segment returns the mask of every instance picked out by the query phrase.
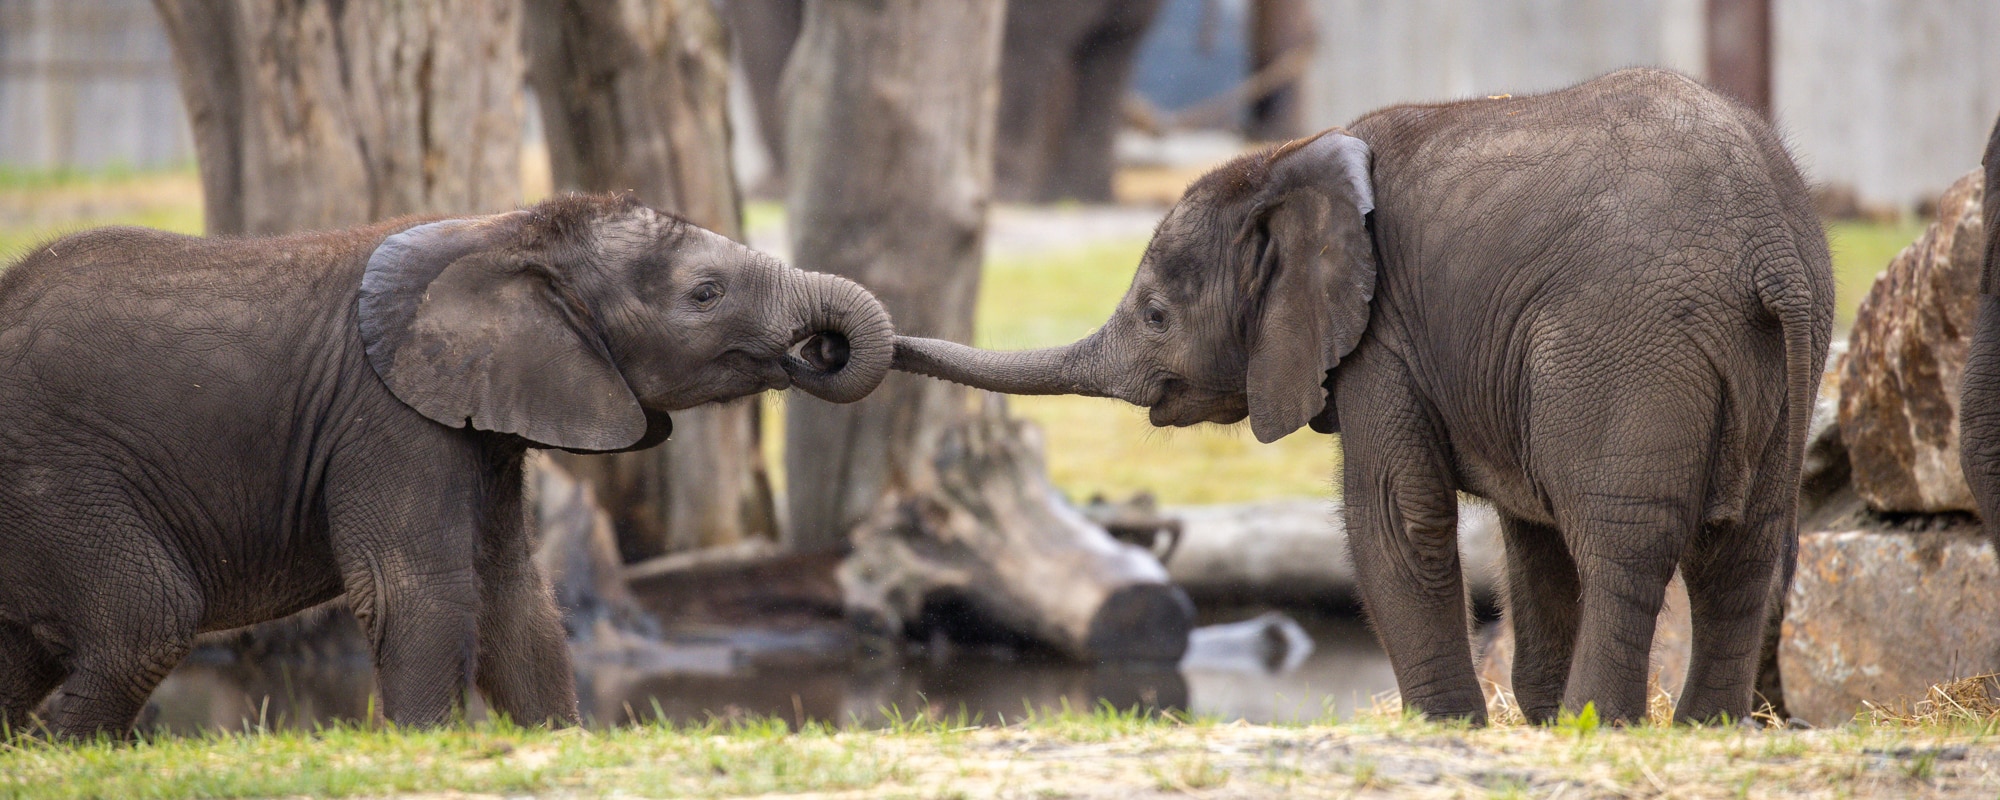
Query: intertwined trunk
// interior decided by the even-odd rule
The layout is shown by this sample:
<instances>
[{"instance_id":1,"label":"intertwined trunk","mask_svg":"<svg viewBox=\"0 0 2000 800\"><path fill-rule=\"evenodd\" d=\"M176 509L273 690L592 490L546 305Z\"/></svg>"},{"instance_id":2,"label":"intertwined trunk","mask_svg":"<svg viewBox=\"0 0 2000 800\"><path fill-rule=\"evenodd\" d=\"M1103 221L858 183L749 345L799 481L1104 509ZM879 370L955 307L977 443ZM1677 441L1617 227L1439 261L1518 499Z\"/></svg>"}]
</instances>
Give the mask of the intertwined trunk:
<instances>
[{"instance_id":1,"label":"intertwined trunk","mask_svg":"<svg viewBox=\"0 0 2000 800\"><path fill-rule=\"evenodd\" d=\"M519 201L520 82L519 9L511 0L440 0L423 3L333 2L329 0L155 0L170 39L196 142L209 234L264 234L343 227L416 212L479 213L508 209Z\"/></svg>"},{"instance_id":2,"label":"intertwined trunk","mask_svg":"<svg viewBox=\"0 0 2000 800\"><path fill-rule=\"evenodd\" d=\"M529 75L539 101L557 190L632 191L647 205L681 214L701 226L741 239L740 202L731 166L726 103L729 60L726 37L715 9L705 0L634 3L615 0L526 0ZM673 439L655 450L604 456L561 456L566 467L592 484L613 515L623 557L632 561L676 550L736 542L748 536L775 537L774 509L758 445L757 397L677 412Z\"/></svg>"},{"instance_id":3,"label":"intertwined trunk","mask_svg":"<svg viewBox=\"0 0 2000 800\"><path fill-rule=\"evenodd\" d=\"M844 275L870 288L889 311L900 333L970 341L990 184L1002 17L1002 0L844 2L808 1L801 35L791 55L784 86L792 249L800 268ZM789 399L786 454L790 545L804 551L836 549L886 494L929 482L930 459L943 426L964 417L966 399L962 389L913 376L892 373L868 399L843 407L800 396Z\"/></svg>"}]
</instances>

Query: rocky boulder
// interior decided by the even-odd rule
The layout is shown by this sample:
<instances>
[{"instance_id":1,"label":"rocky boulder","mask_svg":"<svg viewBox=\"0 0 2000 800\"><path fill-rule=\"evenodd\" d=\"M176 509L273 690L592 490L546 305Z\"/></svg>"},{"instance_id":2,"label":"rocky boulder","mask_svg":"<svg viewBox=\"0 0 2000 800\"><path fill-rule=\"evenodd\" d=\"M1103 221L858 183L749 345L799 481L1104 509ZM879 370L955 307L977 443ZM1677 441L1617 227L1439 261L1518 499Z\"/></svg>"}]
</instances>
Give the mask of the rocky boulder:
<instances>
[{"instance_id":1,"label":"rocky boulder","mask_svg":"<svg viewBox=\"0 0 2000 800\"><path fill-rule=\"evenodd\" d=\"M1895 710L1925 698L1932 685L2000 670L2000 570L1993 550L1966 515L1910 518L1895 526L1879 525L1873 529L1812 532L1801 535L1797 573L1789 594L1778 658L1788 712L1815 725L1838 725L1869 705Z\"/></svg>"},{"instance_id":2,"label":"rocky boulder","mask_svg":"<svg viewBox=\"0 0 2000 800\"><path fill-rule=\"evenodd\" d=\"M1842 369L1839 425L1850 460L1855 491L1876 511L1909 513L1977 510L1958 463L1959 383L1974 315L1985 241L1982 218L1983 177L1976 170L1954 183L1939 200L1937 221L1893 260L1860 304Z\"/></svg>"}]
</instances>

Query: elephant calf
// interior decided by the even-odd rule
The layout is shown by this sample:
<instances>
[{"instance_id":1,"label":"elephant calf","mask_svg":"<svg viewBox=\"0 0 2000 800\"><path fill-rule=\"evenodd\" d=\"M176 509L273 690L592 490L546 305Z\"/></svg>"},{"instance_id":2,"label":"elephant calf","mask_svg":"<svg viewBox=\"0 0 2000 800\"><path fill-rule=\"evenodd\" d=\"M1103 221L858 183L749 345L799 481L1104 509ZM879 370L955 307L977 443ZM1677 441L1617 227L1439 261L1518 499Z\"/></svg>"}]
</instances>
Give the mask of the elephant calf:
<instances>
[{"instance_id":1,"label":"elephant calf","mask_svg":"<svg viewBox=\"0 0 2000 800\"><path fill-rule=\"evenodd\" d=\"M997 354L928 339L898 338L896 367L1002 392L1107 395L1148 407L1154 425L1249 422L1262 442L1306 426L1343 435L1345 522L1364 603L1392 661L1404 701L1429 714L1484 720L1485 706L1470 652L1456 538L1457 491L1489 498L1502 518L1516 650L1514 686L1527 717L1542 722L1591 702L1610 721L1643 717L1653 623L1677 565L1692 599L1694 649L1677 716L1695 720L1748 715L1769 601L1790 579L1803 443L1831 333L1833 288L1827 245L1799 172L1758 115L1671 71L1625 70L1555 93L1385 108L1340 129L1238 159L1197 180L1159 226L1115 315L1093 335L1064 348Z\"/></svg>"},{"instance_id":2,"label":"elephant calf","mask_svg":"<svg viewBox=\"0 0 2000 800\"><path fill-rule=\"evenodd\" d=\"M794 385L833 402L855 401L888 371L893 339L888 316L866 290L836 277L799 272L716 234L622 198L566 196L511 213L468 219L405 219L342 231L255 239L204 239L133 228L98 229L56 240L0 274L0 649L0 716L16 727L48 696L47 722L60 736L127 732L154 686L187 653L197 633L267 621L344 594L369 637L386 717L401 724L443 723L470 684L517 721L572 723L579 717L565 639L551 593L532 565L523 507L523 456L528 447L600 452L652 447L671 432L670 411Z\"/></svg>"}]
</instances>

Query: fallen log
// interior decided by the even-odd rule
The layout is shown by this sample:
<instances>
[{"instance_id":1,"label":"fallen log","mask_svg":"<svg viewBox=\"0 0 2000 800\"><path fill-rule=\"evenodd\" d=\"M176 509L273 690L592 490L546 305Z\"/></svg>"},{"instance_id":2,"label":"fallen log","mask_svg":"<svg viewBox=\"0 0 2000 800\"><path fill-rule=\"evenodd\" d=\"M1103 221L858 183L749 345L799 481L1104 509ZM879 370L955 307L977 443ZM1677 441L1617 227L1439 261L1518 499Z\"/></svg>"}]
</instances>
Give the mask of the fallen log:
<instances>
[{"instance_id":1,"label":"fallen log","mask_svg":"<svg viewBox=\"0 0 2000 800\"><path fill-rule=\"evenodd\" d=\"M1180 521L1175 551L1166 563L1171 579L1203 604L1344 605L1358 598L1356 580L1348 553L1339 501L1288 500L1237 504L1169 508L1163 513ZM1503 559L1497 517L1489 505L1467 502L1459 507L1459 539L1462 569L1467 587L1479 603L1497 604Z\"/></svg>"},{"instance_id":2,"label":"fallen log","mask_svg":"<svg viewBox=\"0 0 2000 800\"><path fill-rule=\"evenodd\" d=\"M979 411L943 434L934 457L936 485L890 495L852 535L853 550L838 572L850 613L877 628L907 634L925 626L951 622L938 616L973 617L975 623L1039 644L1077 661L1174 663L1186 650L1194 606L1149 551L1118 541L1069 505L1045 476L1039 429L1029 422L1007 418L1004 401L989 395Z\"/></svg>"}]
</instances>

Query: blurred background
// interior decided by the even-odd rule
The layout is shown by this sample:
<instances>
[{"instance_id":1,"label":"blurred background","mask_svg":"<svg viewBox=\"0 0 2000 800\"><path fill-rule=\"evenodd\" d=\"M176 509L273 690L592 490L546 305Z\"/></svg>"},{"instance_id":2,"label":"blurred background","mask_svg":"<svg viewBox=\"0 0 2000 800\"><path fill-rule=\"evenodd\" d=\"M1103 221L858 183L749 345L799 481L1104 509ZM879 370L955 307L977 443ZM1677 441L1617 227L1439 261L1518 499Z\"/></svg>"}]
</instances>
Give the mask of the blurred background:
<instances>
[{"instance_id":1,"label":"blurred background","mask_svg":"<svg viewBox=\"0 0 2000 800\"><path fill-rule=\"evenodd\" d=\"M1808 173L1834 245L1842 336L1871 280L1921 229L1946 186L1975 165L2000 102L2000 6L1983 0L895 0L877 4L780 0L471 0L370 4L303 1L0 0L0 260L85 226L133 223L189 233L240 234L342 226L405 213L493 212L567 190L626 191L810 269L845 273L878 291L904 331L1011 349L1067 343L1101 323L1124 290L1153 226L1191 178L1246 150L1345 123L1381 105L1555 89L1627 65L1683 70L1770 116ZM1337 518L1337 440L1302 432L1265 447L1237 428L1151 429L1142 410L1100 399L1027 397L1005 403L898 376L867 402L842 408L776 394L685 415L672 443L653 454L549 458L537 483L549 568L567 599L589 711L597 720L741 713L879 722L884 707L966 709L990 719L1032 708L1138 704L1260 720L1344 714L1395 687L1385 659L1355 615ZM335 613L217 638L160 691L154 723L177 730L364 714L368 683ZM1480 618L1493 619L1491 517L1473 506L1462 525ZM1020 573L1100 584L1077 608L1059 607ZM1125 638L1097 636L1113 595L1145 587ZM887 546L898 537L959 542L958 562ZM1113 541L1152 564L1111 568L1091 561L1095 541ZM928 504L966 513L911 531L895 512ZM917 576L881 586L888 565Z\"/></svg>"}]
</instances>

